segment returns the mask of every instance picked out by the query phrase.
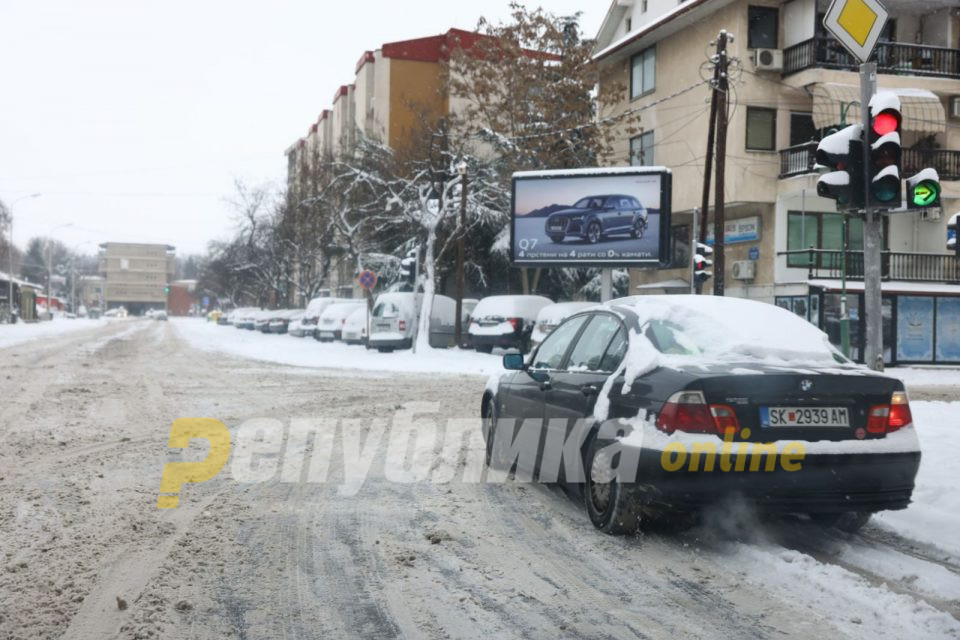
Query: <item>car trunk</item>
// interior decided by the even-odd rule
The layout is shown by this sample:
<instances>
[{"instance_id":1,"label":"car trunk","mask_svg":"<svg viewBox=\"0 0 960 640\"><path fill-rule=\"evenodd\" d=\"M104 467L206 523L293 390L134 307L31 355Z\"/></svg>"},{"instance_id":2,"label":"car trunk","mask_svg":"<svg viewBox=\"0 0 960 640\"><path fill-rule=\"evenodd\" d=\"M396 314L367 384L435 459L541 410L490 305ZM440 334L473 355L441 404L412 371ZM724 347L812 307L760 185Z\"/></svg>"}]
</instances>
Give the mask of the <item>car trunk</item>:
<instances>
[{"instance_id":1,"label":"car trunk","mask_svg":"<svg viewBox=\"0 0 960 640\"><path fill-rule=\"evenodd\" d=\"M895 380L876 376L859 374L801 373L773 371L764 374L720 375L701 378L698 382L708 405L725 405L733 410L741 429L750 428L749 437L737 436L738 440L766 442L776 440L840 440L884 437L867 431L867 419L872 406L890 404L892 392L903 387Z\"/></svg>"}]
</instances>

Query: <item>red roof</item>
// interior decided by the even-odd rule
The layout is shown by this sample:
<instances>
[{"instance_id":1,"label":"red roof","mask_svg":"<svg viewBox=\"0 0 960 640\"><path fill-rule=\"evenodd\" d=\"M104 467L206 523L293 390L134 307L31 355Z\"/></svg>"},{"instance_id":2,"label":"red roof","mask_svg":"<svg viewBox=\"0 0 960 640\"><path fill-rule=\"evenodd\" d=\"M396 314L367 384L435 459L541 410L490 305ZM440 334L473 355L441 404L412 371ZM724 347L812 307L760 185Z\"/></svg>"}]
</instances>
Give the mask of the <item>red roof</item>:
<instances>
[{"instance_id":1,"label":"red roof","mask_svg":"<svg viewBox=\"0 0 960 640\"><path fill-rule=\"evenodd\" d=\"M358 74L365 63L372 63L375 61L373 52L368 50L364 52L364 53L358 61L355 67L355 73Z\"/></svg>"},{"instance_id":2,"label":"red roof","mask_svg":"<svg viewBox=\"0 0 960 640\"><path fill-rule=\"evenodd\" d=\"M332 111L328 109L324 109L318 118L318 123L321 122L330 116L331 112Z\"/></svg>"},{"instance_id":3,"label":"red roof","mask_svg":"<svg viewBox=\"0 0 960 640\"><path fill-rule=\"evenodd\" d=\"M334 95L333 100L334 104L341 96L345 96L348 92L348 85L341 85L337 90Z\"/></svg>"}]
</instances>

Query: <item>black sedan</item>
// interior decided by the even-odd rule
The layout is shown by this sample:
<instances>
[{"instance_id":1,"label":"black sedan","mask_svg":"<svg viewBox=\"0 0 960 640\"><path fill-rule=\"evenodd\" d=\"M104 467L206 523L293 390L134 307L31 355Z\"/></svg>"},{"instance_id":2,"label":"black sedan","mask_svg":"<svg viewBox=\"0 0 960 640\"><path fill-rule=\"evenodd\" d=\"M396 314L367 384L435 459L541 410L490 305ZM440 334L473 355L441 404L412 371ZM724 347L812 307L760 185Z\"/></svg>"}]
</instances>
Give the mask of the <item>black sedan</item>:
<instances>
[{"instance_id":1,"label":"black sedan","mask_svg":"<svg viewBox=\"0 0 960 640\"><path fill-rule=\"evenodd\" d=\"M765 303L709 296L642 296L616 300L569 317L525 360L520 354L504 355L506 373L486 386L481 407L490 473L513 471L518 478L568 484L581 490L589 516L596 527L607 532L628 532L644 521L691 521L704 508L737 497L765 512L796 514L849 531L857 530L874 512L908 507L920 461L919 447L903 383L849 362L829 344L824 333L791 313Z\"/></svg>"}]
</instances>

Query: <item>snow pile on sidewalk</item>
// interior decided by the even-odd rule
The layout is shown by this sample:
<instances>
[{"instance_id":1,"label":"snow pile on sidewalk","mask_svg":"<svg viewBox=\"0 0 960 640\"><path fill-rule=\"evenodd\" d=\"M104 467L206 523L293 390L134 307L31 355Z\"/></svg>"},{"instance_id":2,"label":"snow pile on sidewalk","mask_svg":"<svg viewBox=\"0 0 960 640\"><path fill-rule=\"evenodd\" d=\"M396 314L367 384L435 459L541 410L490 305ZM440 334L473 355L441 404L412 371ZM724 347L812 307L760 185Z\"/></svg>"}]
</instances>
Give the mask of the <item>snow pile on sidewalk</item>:
<instances>
[{"instance_id":1,"label":"snow pile on sidewalk","mask_svg":"<svg viewBox=\"0 0 960 640\"><path fill-rule=\"evenodd\" d=\"M78 331L103 326L110 320L106 319L76 319L56 318L51 321L29 323L21 322L14 324L0 324L0 349L38 339L57 336Z\"/></svg>"},{"instance_id":2,"label":"snow pile on sidewalk","mask_svg":"<svg viewBox=\"0 0 960 640\"><path fill-rule=\"evenodd\" d=\"M914 401L910 405L916 430L921 444L922 458L911 505L905 510L884 512L876 516L876 522L906 537L934 545L960 559L960 496L957 481L960 476L960 458L956 453L956 444L960 430L959 403Z\"/></svg>"},{"instance_id":3,"label":"snow pile on sidewalk","mask_svg":"<svg viewBox=\"0 0 960 640\"><path fill-rule=\"evenodd\" d=\"M897 378L903 381L909 391L911 386L954 386L960 388L960 368L938 366L929 368L913 367L892 367L885 369L884 375Z\"/></svg>"},{"instance_id":4,"label":"snow pile on sidewalk","mask_svg":"<svg viewBox=\"0 0 960 640\"><path fill-rule=\"evenodd\" d=\"M296 366L371 371L382 371L420 373L443 373L489 375L503 370L500 356L453 349L431 349L413 354L408 349L384 354L358 345L348 345L340 342L322 343L310 338L298 338L287 335L265 334L256 331L242 330L229 326L222 326L192 318L175 318L170 321L182 337L194 348L217 351L240 357Z\"/></svg>"}]
</instances>

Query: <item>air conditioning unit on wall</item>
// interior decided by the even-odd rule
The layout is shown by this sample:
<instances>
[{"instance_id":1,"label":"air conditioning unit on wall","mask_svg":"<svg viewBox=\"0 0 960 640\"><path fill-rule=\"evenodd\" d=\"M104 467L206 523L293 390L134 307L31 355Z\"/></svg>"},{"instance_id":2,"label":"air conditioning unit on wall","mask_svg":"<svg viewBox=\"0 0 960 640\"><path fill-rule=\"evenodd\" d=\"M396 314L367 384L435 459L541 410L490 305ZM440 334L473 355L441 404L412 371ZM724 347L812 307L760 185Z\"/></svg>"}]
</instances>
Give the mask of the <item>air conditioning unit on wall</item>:
<instances>
[{"instance_id":1,"label":"air conditioning unit on wall","mask_svg":"<svg viewBox=\"0 0 960 640\"><path fill-rule=\"evenodd\" d=\"M757 70L764 71L779 71L783 69L783 54L782 50L776 49L756 49L754 52L754 64Z\"/></svg>"},{"instance_id":2,"label":"air conditioning unit on wall","mask_svg":"<svg viewBox=\"0 0 960 640\"><path fill-rule=\"evenodd\" d=\"M752 260L741 260L732 262L732 278L739 280L753 280L756 275L756 262Z\"/></svg>"}]
</instances>

